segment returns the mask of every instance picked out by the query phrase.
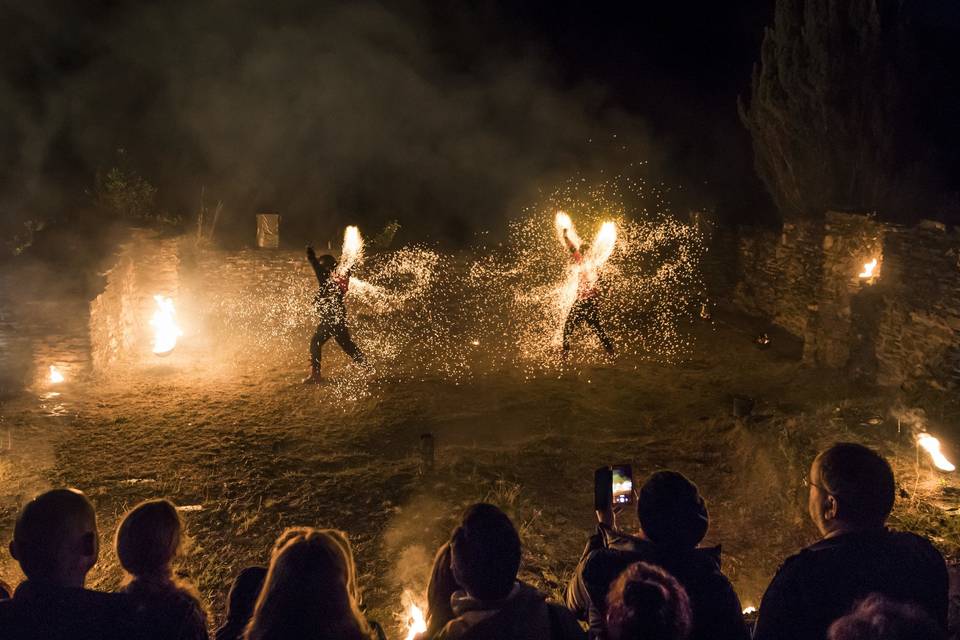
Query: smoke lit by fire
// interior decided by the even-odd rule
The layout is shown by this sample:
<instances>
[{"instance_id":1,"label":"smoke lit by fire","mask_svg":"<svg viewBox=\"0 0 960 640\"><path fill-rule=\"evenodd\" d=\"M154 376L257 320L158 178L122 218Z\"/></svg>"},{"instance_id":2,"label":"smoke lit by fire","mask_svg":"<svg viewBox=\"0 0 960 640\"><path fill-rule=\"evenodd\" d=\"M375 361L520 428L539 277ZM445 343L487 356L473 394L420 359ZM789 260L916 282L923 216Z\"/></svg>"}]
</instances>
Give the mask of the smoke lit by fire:
<instances>
[{"instance_id":1,"label":"smoke lit by fire","mask_svg":"<svg viewBox=\"0 0 960 640\"><path fill-rule=\"evenodd\" d=\"M178 338L184 334L176 322L176 313L173 300L161 295L154 296L157 307L150 321L150 326L154 329L153 353L162 356L171 353L176 346Z\"/></svg>"}]
</instances>

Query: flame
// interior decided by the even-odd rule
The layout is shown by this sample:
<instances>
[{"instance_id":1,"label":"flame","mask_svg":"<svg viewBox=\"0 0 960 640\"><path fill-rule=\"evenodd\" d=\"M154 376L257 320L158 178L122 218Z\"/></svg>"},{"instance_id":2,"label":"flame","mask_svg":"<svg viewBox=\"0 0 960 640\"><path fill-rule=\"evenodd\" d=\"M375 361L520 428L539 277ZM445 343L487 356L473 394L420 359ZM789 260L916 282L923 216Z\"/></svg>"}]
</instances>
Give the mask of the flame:
<instances>
[{"instance_id":1,"label":"flame","mask_svg":"<svg viewBox=\"0 0 960 640\"><path fill-rule=\"evenodd\" d=\"M555 226L559 240L564 244L563 236L563 232L567 231L567 237L577 249L581 244L581 240L578 235L568 214L562 211L558 211L555 216Z\"/></svg>"},{"instance_id":2,"label":"flame","mask_svg":"<svg viewBox=\"0 0 960 640\"><path fill-rule=\"evenodd\" d=\"M359 231L358 227L352 225L345 228L340 260L337 269L338 273L345 274L357 264L361 261L364 247L364 243Z\"/></svg>"},{"instance_id":3,"label":"flame","mask_svg":"<svg viewBox=\"0 0 960 640\"><path fill-rule=\"evenodd\" d=\"M742 611L743 616L744 615L749 615L754 613L757 611L756 607L752 606L746 606Z\"/></svg>"},{"instance_id":4,"label":"flame","mask_svg":"<svg viewBox=\"0 0 960 640\"><path fill-rule=\"evenodd\" d=\"M63 383L64 377L60 371L54 365L50 365L49 370L49 382L53 384Z\"/></svg>"},{"instance_id":5,"label":"flame","mask_svg":"<svg viewBox=\"0 0 960 640\"><path fill-rule=\"evenodd\" d=\"M176 314L173 300L160 295L153 295L158 307L150 320L150 324L154 329L154 340L153 353L160 355L166 355L173 351L176 345L178 337L184 335L174 319Z\"/></svg>"},{"instance_id":6,"label":"flame","mask_svg":"<svg viewBox=\"0 0 960 640\"><path fill-rule=\"evenodd\" d=\"M588 258L592 268L598 269L608 260L614 249L617 237L617 230L616 225L613 221L608 221L603 223L593 243L590 248L590 254Z\"/></svg>"},{"instance_id":7,"label":"flame","mask_svg":"<svg viewBox=\"0 0 960 640\"><path fill-rule=\"evenodd\" d=\"M934 464L937 468L944 471L951 472L955 470L955 466L943 454L940 449L940 444L939 440L928 433L920 433L917 437L917 444L929 453Z\"/></svg>"},{"instance_id":8,"label":"flame","mask_svg":"<svg viewBox=\"0 0 960 640\"><path fill-rule=\"evenodd\" d=\"M878 259L874 258L870 262L864 263L863 268L864 270L859 275L860 278L868 279L874 277L874 271L878 263Z\"/></svg>"},{"instance_id":9,"label":"flame","mask_svg":"<svg viewBox=\"0 0 960 640\"><path fill-rule=\"evenodd\" d=\"M413 640L417 635L427 631L427 626L424 614L421 608L411 600L408 605L406 611L407 630L406 640Z\"/></svg>"}]
</instances>

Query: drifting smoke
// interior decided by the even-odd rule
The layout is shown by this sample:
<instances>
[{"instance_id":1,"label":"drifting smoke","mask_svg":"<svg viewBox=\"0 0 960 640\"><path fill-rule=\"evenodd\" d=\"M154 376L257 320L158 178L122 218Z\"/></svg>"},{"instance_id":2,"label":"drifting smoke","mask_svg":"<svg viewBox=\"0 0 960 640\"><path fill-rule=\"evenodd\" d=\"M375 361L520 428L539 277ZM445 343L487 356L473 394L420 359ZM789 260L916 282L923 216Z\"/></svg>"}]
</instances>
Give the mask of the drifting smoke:
<instances>
[{"instance_id":1,"label":"drifting smoke","mask_svg":"<svg viewBox=\"0 0 960 640\"><path fill-rule=\"evenodd\" d=\"M0 215L7 217L31 211L64 190L64 175L81 178L71 189L81 194L98 167L108 168L119 146L175 213L194 212L202 184L210 197L226 204L217 235L231 231L249 241L252 213L266 209L283 214L283 237L329 234L353 221L372 228L396 217L415 236L467 241L473 228L494 228L511 205L561 174L599 169L610 162L606 145L617 134L616 146L641 143L638 124L627 120L596 87L561 88L550 61L525 38L507 38L493 7L413 2L357 2L286 0L270 3L215 0L101 4L97 10L54 0L37 0L12 11L7 73L0 76L0 112L10 132L1 159ZM21 77L54 78L29 88L16 84ZM56 55L71 61L60 69Z\"/></svg>"}]
</instances>

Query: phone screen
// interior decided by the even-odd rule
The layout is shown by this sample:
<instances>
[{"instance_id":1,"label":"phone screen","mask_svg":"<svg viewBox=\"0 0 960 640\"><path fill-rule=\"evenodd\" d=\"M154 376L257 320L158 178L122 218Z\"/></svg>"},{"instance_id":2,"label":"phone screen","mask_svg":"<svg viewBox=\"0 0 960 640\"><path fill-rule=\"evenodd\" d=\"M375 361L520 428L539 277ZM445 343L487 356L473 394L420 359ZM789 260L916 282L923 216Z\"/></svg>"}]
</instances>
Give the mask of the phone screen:
<instances>
[{"instance_id":1,"label":"phone screen","mask_svg":"<svg viewBox=\"0 0 960 640\"><path fill-rule=\"evenodd\" d=\"M633 499L633 487L632 470L630 465L620 465L612 467L612 501L614 505L622 505L631 503Z\"/></svg>"}]
</instances>

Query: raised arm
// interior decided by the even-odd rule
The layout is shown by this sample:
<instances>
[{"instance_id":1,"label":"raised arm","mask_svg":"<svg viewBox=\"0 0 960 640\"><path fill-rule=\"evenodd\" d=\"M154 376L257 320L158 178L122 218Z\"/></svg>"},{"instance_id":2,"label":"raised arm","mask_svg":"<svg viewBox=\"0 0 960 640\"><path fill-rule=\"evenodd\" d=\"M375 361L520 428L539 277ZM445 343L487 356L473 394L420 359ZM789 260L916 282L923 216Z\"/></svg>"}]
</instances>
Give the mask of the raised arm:
<instances>
[{"instance_id":1,"label":"raised arm","mask_svg":"<svg viewBox=\"0 0 960 640\"><path fill-rule=\"evenodd\" d=\"M306 254L307 258L314 270L316 277L321 281L325 280L328 276L327 270L322 266L318 260L314 249L311 244L306 246Z\"/></svg>"}]
</instances>

